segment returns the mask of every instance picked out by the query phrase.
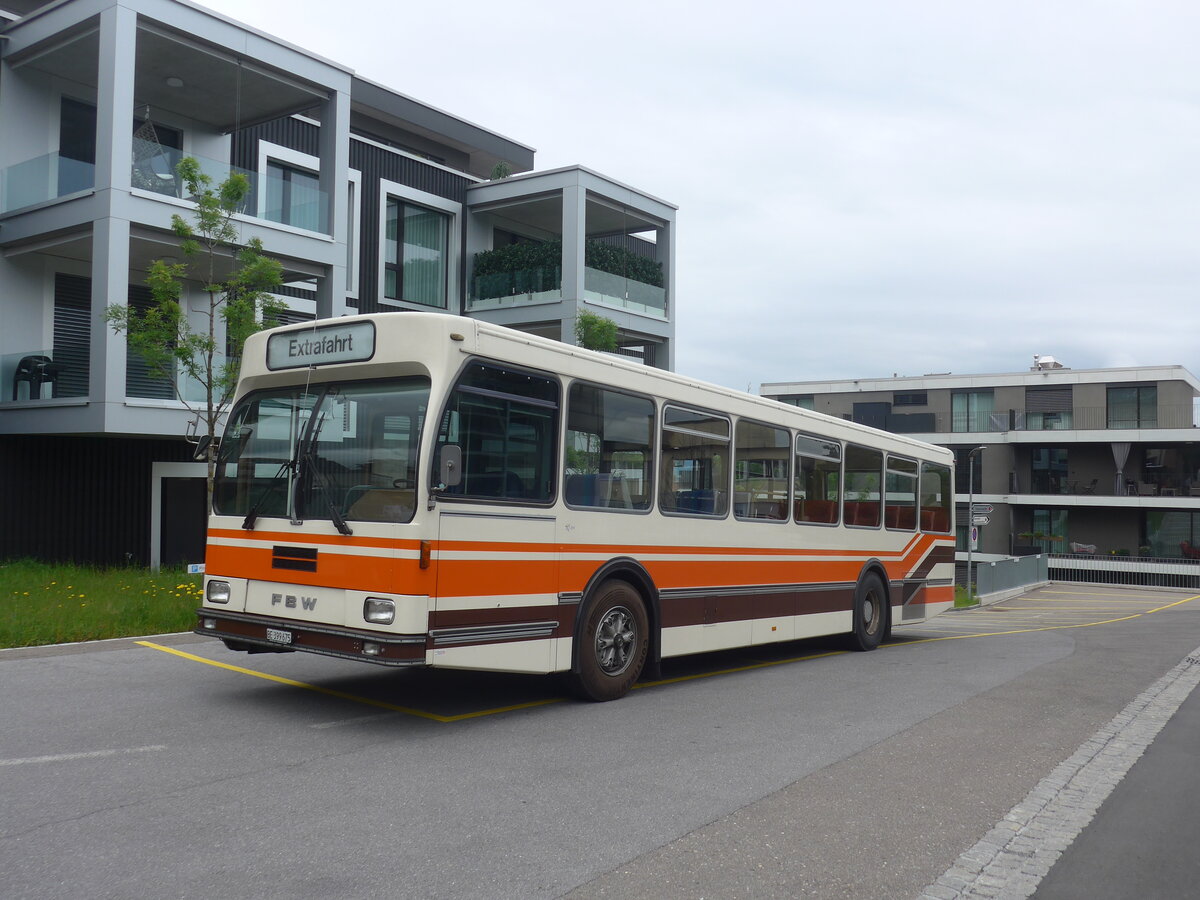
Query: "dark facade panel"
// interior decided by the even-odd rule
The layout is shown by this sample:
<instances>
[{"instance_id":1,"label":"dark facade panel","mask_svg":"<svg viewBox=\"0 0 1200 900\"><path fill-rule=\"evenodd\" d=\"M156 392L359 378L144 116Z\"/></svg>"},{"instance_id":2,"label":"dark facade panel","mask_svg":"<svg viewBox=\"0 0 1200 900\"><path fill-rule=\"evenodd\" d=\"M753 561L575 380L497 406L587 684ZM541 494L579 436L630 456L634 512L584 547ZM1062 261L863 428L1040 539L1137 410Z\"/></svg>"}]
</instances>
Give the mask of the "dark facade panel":
<instances>
[{"instance_id":1,"label":"dark facade panel","mask_svg":"<svg viewBox=\"0 0 1200 900\"><path fill-rule=\"evenodd\" d=\"M359 292L358 311L363 313L380 312L378 274L382 246L380 196L380 180L394 182L465 205L467 187L475 182L470 178L352 139L350 146L350 167L362 173L359 254ZM459 298L450 297L450 312L459 312ZM451 241L461 242L461 235L451 235Z\"/></svg>"},{"instance_id":2,"label":"dark facade panel","mask_svg":"<svg viewBox=\"0 0 1200 900\"><path fill-rule=\"evenodd\" d=\"M23 435L0 437L0 559L32 558L37 560L111 566L132 564L148 565L151 521L151 463L191 461L191 446L182 440Z\"/></svg>"},{"instance_id":3,"label":"dark facade panel","mask_svg":"<svg viewBox=\"0 0 1200 900\"><path fill-rule=\"evenodd\" d=\"M251 172L257 172L259 143L263 141L287 147L295 151L319 157L319 127L290 116L242 129L233 136L231 153L233 165Z\"/></svg>"}]
</instances>

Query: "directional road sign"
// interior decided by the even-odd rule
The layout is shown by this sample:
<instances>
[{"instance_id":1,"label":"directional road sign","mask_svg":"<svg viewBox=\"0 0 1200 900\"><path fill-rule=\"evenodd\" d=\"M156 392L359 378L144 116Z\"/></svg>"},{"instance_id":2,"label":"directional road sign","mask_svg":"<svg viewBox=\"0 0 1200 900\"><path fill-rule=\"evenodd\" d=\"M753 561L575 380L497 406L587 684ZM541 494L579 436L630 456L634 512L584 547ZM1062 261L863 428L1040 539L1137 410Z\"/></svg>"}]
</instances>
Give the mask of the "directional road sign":
<instances>
[{"instance_id":1,"label":"directional road sign","mask_svg":"<svg viewBox=\"0 0 1200 900\"><path fill-rule=\"evenodd\" d=\"M984 515L992 513L994 511L994 507L990 504L980 503L972 504L972 514L977 515Z\"/></svg>"},{"instance_id":2,"label":"directional road sign","mask_svg":"<svg viewBox=\"0 0 1200 900\"><path fill-rule=\"evenodd\" d=\"M984 526L990 524L990 517L985 515L975 515L972 519L972 524L975 526Z\"/></svg>"}]
</instances>

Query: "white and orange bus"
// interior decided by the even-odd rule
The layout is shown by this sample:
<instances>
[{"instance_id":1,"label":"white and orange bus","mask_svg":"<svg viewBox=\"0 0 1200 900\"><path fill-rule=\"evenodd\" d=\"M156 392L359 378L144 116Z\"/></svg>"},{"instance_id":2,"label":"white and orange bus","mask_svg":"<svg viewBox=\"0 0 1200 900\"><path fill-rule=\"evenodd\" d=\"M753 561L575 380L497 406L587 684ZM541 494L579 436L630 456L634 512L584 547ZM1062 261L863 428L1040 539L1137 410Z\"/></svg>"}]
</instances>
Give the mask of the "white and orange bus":
<instances>
[{"instance_id":1,"label":"white and orange bus","mask_svg":"<svg viewBox=\"0 0 1200 900\"><path fill-rule=\"evenodd\" d=\"M385 313L272 329L247 341L236 402L220 448L207 545L205 595L196 630L241 651L302 651L393 666L425 666L527 673L568 673L578 694L597 701L617 698L666 657L843 633L857 649L872 650L896 625L923 621L952 605L954 548L953 455L946 449L473 319L426 313Z\"/></svg>"}]
</instances>

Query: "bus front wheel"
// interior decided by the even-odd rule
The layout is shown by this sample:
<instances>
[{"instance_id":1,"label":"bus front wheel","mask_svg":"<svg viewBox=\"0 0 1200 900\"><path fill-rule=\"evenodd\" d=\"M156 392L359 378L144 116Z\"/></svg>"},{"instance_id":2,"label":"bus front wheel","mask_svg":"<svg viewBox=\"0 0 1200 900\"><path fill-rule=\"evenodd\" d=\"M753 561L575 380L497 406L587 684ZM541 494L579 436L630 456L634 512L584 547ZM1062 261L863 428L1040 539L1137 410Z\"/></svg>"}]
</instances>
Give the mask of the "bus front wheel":
<instances>
[{"instance_id":1,"label":"bus front wheel","mask_svg":"<svg viewBox=\"0 0 1200 900\"><path fill-rule=\"evenodd\" d=\"M867 574L859 583L855 590L853 616L853 630L850 642L852 649L864 651L875 650L882 641L887 625L889 601L886 587L876 574Z\"/></svg>"},{"instance_id":2,"label":"bus front wheel","mask_svg":"<svg viewBox=\"0 0 1200 900\"><path fill-rule=\"evenodd\" d=\"M648 617L640 594L624 580L610 580L603 583L589 597L581 618L581 631L575 636L578 643L578 668L572 679L575 692L584 699L601 702L617 699L629 691L640 676L648 653L649 639Z\"/></svg>"}]
</instances>

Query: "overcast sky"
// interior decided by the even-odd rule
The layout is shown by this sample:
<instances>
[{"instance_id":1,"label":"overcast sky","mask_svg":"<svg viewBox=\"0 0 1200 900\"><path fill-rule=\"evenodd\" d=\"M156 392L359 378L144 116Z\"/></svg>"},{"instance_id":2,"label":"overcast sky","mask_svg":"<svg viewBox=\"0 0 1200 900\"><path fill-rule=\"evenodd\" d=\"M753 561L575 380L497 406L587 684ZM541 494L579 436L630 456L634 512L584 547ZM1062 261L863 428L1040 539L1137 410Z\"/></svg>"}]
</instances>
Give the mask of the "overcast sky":
<instances>
[{"instance_id":1,"label":"overcast sky","mask_svg":"<svg viewBox=\"0 0 1200 900\"><path fill-rule=\"evenodd\" d=\"M677 371L754 392L762 382L923 374L1021 371L1036 353L1053 355L1071 367L1181 364L1200 375L1200 252L1200 3L1174 2L903 0L676 2L609 0L596 4L518 0L441 4L371 0L205 0L205 5L354 69L358 74L536 148L539 170L579 163L677 205Z\"/></svg>"}]
</instances>

